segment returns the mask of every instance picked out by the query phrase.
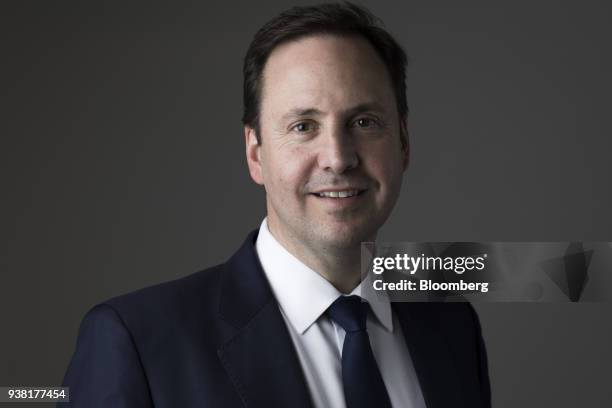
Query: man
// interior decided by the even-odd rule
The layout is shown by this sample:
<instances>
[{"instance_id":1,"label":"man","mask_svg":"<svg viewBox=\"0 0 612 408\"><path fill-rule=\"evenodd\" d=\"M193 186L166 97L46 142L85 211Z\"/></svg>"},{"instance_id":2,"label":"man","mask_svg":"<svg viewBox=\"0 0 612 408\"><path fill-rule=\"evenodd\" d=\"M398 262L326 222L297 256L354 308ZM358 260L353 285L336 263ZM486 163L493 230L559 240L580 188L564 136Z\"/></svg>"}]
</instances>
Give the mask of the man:
<instances>
[{"instance_id":1,"label":"man","mask_svg":"<svg viewBox=\"0 0 612 408\"><path fill-rule=\"evenodd\" d=\"M372 16L362 8L346 3L294 8L273 19L257 33L247 53L244 66L244 114L246 155L251 178L266 189L267 218L228 262L184 278L112 299L91 309L82 323L75 353L65 378L74 407L391 407L489 407L490 401L486 358L475 312L466 304L395 304L360 301L360 242L373 241L397 200L409 152L406 127L405 54L390 35L376 25Z\"/></svg>"}]
</instances>

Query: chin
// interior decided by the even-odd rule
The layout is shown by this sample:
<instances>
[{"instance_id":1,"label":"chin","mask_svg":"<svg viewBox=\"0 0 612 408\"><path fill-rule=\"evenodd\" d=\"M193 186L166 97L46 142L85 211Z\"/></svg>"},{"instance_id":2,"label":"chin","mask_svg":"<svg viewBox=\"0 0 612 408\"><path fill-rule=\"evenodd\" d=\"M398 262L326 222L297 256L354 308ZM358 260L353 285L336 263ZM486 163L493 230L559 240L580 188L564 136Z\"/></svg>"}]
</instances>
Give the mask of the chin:
<instances>
[{"instance_id":1,"label":"chin","mask_svg":"<svg viewBox=\"0 0 612 408\"><path fill-rule=\"evenodd\" d=\"M350 226L342 225L335 228L328 228L322 235L322 240L329 246L338 248L347 249L353 247L358 246L363 242L371 241L375 238L376 230L371 226L362 225L358 226Z\"/></svg>"}]
</instances>

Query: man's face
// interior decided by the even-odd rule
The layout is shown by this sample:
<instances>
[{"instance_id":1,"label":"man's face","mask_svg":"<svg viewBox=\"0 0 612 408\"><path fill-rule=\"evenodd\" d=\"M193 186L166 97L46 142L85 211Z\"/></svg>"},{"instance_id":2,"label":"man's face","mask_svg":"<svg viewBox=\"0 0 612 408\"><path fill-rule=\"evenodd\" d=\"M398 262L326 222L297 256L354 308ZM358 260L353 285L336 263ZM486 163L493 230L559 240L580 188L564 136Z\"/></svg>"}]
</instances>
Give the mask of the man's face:
<instances>
[{"instance_id":1,"label":"man's face","mask_svg":"<svg viewBox=\"0 0 612 408\"><path fill-rule=\"evenodd\" d=\"M303 244L315 249L348 247L373 239L393 208L400 191L402 176L408 160L408 147L400 123L390 78L383 62L366 40L356 37L323 35L304 38L281 45L272 52L264 68L260 116L261 146L257 143L254 130L246 127L245 134L249 170L254 181L265 186L269 229L280 242L295 248Z\"/></svg>"}]
</instances>

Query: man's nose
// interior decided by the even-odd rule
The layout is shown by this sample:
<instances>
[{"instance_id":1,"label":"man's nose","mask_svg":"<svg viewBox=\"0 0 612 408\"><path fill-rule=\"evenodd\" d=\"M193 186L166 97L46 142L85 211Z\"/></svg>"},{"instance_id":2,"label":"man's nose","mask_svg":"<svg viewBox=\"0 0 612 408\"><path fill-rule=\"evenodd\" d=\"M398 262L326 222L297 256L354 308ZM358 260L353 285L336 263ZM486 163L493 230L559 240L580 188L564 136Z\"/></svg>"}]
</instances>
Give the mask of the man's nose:
<instances>
[{"instance_id":1,"label":"man's nose","mask_svg":"<svg viewBox=\"0 0 612 408\"><path fill-rule=\"evenodd\" d=\"M337 127L322 135L321 143L318 160L319 160L319 166L325 170L331 171L337 174L341 174L358 166L359 162L359 158L354 139L349 131L341 127Z\"/></svg>"}]
</instances>

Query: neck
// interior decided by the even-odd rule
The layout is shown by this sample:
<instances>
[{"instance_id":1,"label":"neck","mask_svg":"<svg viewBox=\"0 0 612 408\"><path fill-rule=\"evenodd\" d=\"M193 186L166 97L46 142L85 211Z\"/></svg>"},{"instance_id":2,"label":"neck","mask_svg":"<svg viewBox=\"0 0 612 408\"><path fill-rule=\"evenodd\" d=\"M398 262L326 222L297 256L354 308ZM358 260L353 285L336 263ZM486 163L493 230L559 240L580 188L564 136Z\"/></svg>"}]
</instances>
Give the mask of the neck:
<instances>
[{"instance_id":1,"label":"neck","mask_svg":"<svg viewBox=\"0 0 612 408\"><path fill-rule=\"evenodd\" d=\"M321 245L315 245L311 242L306 243L286 236L269 224L267 225L270 232L278 242L294 256L308 267L315 271L327 280L339 291L346 294L350 293L358 286L361 281L361 243L359 242L353 245L343 246Z\"/></svg>"}]
</instances>

